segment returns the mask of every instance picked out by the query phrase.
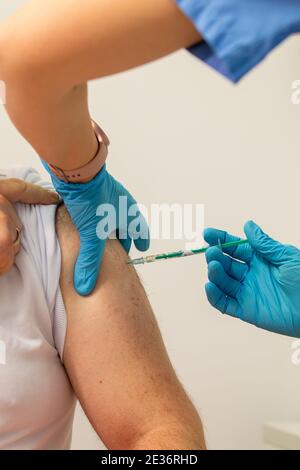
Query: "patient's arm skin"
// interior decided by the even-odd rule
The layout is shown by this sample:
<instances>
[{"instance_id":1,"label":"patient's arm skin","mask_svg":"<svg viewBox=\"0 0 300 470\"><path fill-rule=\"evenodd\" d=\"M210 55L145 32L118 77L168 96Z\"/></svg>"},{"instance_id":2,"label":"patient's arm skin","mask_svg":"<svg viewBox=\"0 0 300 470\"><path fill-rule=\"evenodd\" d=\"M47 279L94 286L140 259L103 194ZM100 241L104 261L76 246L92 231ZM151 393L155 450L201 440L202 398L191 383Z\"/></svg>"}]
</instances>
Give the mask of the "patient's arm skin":
<instances>
[{"instance_id":1,"label":"patient's arm skin","mask_svg":"<svg viewBox=\"0 0 300 470\"><path fill-rule=\"evenodd\" d=\"M177 378L168 357L152 310L134 269L126 264L127 258L118 241L112 240L108 242L103 262L101 279L92 295L86 299L77 295L73 287L73 269L79 245L78 237L64 209L60 207L57 218L57 231L62 251L61 287L68 316L68 324L64 355L64 363L75 392L95 430L109 449L143 449L192 450L205 448L203 433L200 418Z\"/></svg>"},{"instance_id":2,"label":"patient's arm skin","mask_svg":"<svg viewBox=\"0 0 300 470\"><path fill-rule=\"evenodd\" d=\"M7 109L14 123L21 133L45 160L66 170L77 168L88 162L96 152L97 144L90 120L87 101L87 81L123 71L157 59L181 48L189 46L199 41L200 37L195 28L179 9L173 0L65 0L29 0L0 27L0 78L7 83Z\"/></svg>"}]
</instances>

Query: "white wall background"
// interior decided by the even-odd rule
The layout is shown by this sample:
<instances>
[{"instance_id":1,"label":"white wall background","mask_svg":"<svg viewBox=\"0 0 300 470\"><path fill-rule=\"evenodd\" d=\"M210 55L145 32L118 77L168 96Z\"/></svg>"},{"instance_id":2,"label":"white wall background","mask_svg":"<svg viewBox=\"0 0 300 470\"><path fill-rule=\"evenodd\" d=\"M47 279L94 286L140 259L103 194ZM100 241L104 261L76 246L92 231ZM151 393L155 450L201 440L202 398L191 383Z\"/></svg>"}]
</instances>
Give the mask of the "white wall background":
<instances>
[{"instance_id":1,"label":"white wall background","mask_svg":"<svg viewBox=\"0 0 300 470\"><path fill-rule=\"evenodd\" d=\"M92 84L90 97L92 112L109 134L112 142L109 167L113 174L124 182L141 202L148 204L155 202L204 203L206 207L206 225L224 228L241 235L243 223L252 217L278 239L300 245L299 181L300 105L291 105L291 85L293 80L300 79L299 39L293 38L280 47L268 60L237 87L232 86L185 52L178 53L166 59L132 72ZM141 267L139 271L148 291L173 363L183 383L199 409L205 425L209 447L221 449L260 449L262 422L300 419L300 368L291 364L291 339L270 334L217 314L207 303L203 289L207 277L204 259L194 258ZM20 138L1 109L0 114L0 165L28 164L40 168L38 159L27 143ZM74 448L95 448L98 442L79 413L75 422ZM1 3L0 20L22 1L11 0ZM182 242L162 243L155 241L151 252L182 246Z\"/></svg>"}]
</instances>

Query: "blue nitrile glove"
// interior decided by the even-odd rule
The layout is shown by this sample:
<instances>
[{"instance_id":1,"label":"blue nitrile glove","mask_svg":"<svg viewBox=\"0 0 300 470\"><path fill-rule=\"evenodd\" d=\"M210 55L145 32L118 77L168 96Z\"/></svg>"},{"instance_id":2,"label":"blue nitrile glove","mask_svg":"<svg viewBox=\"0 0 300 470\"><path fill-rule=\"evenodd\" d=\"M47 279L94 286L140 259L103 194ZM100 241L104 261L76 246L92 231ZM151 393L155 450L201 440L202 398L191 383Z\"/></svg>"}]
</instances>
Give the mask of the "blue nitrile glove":
<instances>
[{"instance_id":1,"label":"blue nitrile glove","mask_svg":"<svg viewBox=\"0 0 300 470\"><path fill-rule=\"evenodd\" d=\"M225 254L217 247L211 247L207 252L208 272L209 282L206 286L206 291L209 302L220 311L269 331L295 337L300 337L300 250L293 246L285 245L273 240L260 229L253 221L245 223L244 231L250 243L224 250ZM211 245L233 241L239 239L223 231L210 228L204 231L205 240Z\"/></svg>"},{"instance_id":2,"label":"blue nitrile glove","mask_svg":"<svg viewBox=\"0 0 300 470\"><path fill-rule=\"evenodd\" d=\"M54 176L46 163L42 162L51 176L54 187L61 197L80 236L80 251L75 268L74 279L74 285L77 292L83 296L88 295L94 290L97 280L106 242L109 237L114 231L128 254L133 240L137 249L144 252L149 248L150 238L147 223L138 209L136 202L130 193L108 173L105 165L95 178L87 183L67 183Z\"/></svg>"}]
</instances>

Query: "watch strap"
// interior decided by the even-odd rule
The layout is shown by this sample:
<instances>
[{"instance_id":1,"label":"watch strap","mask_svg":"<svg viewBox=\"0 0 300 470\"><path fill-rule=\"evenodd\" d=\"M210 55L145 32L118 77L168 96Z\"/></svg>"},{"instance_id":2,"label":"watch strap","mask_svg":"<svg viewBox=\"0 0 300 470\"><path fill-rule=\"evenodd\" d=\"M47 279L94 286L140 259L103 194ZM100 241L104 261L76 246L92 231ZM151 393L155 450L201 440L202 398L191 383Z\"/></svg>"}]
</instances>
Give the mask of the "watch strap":
<instances>
[{"instance_id":1,"label":"watch strap","mask_svg":"<svg viewBox=\"0 0 300 470\"><path fill-rule=\"evenodd\" d=\"M101 128L95 121L91 121L98 141L98 147L96 155L94 156L92 160L82 167L71 170L63 170L55 165L47 164L56 177L62 180L67 183L81 183L90 180L96 176L104 165L106 161L108 154L108 147L110 144L109 138Z\"/></svg>"}]
</instances>

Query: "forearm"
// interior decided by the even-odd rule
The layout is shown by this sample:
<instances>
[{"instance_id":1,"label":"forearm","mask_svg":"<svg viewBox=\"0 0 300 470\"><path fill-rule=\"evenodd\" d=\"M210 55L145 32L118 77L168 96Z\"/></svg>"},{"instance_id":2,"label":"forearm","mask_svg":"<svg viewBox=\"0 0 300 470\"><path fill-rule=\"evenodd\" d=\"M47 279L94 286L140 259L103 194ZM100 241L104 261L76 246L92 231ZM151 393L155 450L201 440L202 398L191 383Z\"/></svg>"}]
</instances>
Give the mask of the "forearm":
<instances>
[{"instance_id":1,"label":"forearm","mask_svg":"<svg viewBox=\"0 0 300 470\"><path fill-rule=\"evenodd\" d=\"M23 136L33 147L39 156L44 160L65 170L70 170L82 167L93 158L97 150L98 145L94 131L91 124L91 119L88 109L86 84L73 89L66 95L58 98L49 98L44 92L32 88L24 82L19 85L7 87L7 95L6 108L11 119L15 126Z\"/></svg>"},{"instance_id":2,"label":"forearm","mask_svg":"<svg viewBox=\"0 0 300 470\"><path fill-rule=\"evenodd\" d=\"M0 36L0 76L7 82L7 109L17 128L43 158L50 163L69 169L75 168L84 164L92 157L96 144L95 138L90 124L87 102L86 85L87 81L123 71L156 59L183 47L191 45L201 39L195 29L179 10L172 0L155 0L151 2L138 0L89 0L83 3L79 0L30 0L2 26Z\"/></svg>"}]
</instances>

